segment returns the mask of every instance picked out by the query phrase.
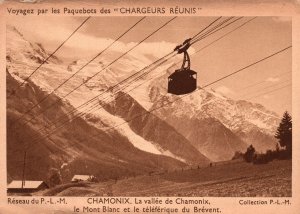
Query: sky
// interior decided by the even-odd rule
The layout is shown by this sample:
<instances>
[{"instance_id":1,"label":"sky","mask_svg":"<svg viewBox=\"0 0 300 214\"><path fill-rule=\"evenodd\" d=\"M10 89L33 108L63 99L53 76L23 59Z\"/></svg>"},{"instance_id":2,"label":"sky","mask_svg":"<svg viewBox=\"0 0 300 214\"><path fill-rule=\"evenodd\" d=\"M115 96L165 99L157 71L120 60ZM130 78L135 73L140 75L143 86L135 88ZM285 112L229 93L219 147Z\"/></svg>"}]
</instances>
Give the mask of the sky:
<instances>
[{"instance_id":1,"label":"sky","mask_svg":"<svg viewBox=\"0 0 300 214\"><path fill-rule=\"evenodd\" d=\"M189 50L191 57L191 68L198 73L198 86L204 86L222 77L276 52L292 44L292 23L290 17L258 17L239 29L197 53L194 53L253 17L244 17L243 19L196 43ZM210 86L216 91L234 99L243 99L259 103L281 115L287 110L291 112L292 101L291 94L292 48L273 57L244 70L239 73ZM56 55L67 61L71 61L80 58L89 59L105 47L140 19L142 17L92 17L63 47ZM16 27L29 41L41 43L50 53L86 18L82 17L23 17L21 18L11 18L8 23ZM176 45L191 37L218 17L178 17L165 27L144 42L134 51L136 55L151 56L154 60L173 50ZM127 50L173 17L147 17L110 49L122 53Z\"/></svg>"}]
</instances>

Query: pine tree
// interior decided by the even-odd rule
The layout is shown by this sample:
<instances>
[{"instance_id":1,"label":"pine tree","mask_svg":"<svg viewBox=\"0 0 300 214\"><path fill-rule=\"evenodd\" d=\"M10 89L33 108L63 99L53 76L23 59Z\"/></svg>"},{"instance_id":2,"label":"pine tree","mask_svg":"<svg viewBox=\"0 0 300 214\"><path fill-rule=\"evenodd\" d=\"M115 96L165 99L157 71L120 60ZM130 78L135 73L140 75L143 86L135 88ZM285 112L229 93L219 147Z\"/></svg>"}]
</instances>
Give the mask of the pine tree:
<instances>
[{"instance_id":1,"label":"pine tree","mask_svg":"<svg viewBox=\"0 0 300 214\"><path fill-rule=\"evenodd\" d=\"M244 160L247 162L252 162L255 154L255 149L252 145L252 143L247 149L247 150L244 155Z\"/></svg>"},{"instance_id":2,"label":"pine tree","mask_svg":"<svg viewBox=\"0 0 300 214\"><path fill-rule=\"evenodd\" d=\"M286 111L283 116L275 135L275 138L277 138L281 147L284 147L287 152L287 153L291 158L292 150L292 118L287 111Z\"/></svg>"}]
</instances>

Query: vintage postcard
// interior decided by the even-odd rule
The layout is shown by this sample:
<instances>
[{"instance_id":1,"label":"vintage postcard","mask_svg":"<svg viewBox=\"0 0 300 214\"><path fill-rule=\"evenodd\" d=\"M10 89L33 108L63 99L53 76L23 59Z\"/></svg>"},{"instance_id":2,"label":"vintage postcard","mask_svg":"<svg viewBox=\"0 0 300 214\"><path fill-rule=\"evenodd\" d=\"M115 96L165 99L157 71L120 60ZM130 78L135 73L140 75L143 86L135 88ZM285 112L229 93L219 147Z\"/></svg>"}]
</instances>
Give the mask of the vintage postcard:
<instances>
[{"instance_id":1,"label":"vintage postcard","mask_svg":"<svg viewBox=\"0 0 300 214\"><path fill-rule=\"evenodd\" d=\"M198 213L300 213L299 190L299 110L299 81L300 1L178 1L98 1L16 0L12 1L0 1L1 111L1 172L0 213Z\"/></svg>"}]
</instances>

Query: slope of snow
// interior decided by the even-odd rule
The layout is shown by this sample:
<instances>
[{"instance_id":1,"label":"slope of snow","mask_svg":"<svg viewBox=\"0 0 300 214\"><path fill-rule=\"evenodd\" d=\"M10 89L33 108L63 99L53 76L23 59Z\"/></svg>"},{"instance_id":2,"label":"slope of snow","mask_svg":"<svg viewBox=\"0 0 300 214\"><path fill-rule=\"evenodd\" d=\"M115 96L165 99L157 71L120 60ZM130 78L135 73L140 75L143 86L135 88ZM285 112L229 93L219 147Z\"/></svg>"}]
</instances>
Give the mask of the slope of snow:
<instances>
[{"instance_id":1,"label":"slope of snow","mask_svg":"<svg viewBox=\"0 0 300 214\"><path fill-rule=\"evenodd\" d=\"M101 121L105 124L109 125L109 127L103 128L102 126L102 129L110 130L111 128L112 127L125 137L131 142L133 146L143 151L145 151L153 154L162 155L168 156L179 160L183 162L187 162L183 159L178 157L167 150L163 150L160 146L155 144L155 143L148 141L138 135L133 131L125 120L119 117L112 115L105 110L103 109L102 109L92 113L94 115L101 119Z\"/></svg>"},{"instance_id":2,"label":"slope of snow","mask_svg":"<svg viewBox=\"0 0 300 214\"><path fill-rule=\"evenodd\" d=\"M150 83L143 85L146 87L139 87L136 89L129 92L130 95L135 98L136 101L147 110L149 111L151 108L153 104L150 99L148 95L149 92L148 91L147 87L149 84Z\"/></svg>"}]
</instances>

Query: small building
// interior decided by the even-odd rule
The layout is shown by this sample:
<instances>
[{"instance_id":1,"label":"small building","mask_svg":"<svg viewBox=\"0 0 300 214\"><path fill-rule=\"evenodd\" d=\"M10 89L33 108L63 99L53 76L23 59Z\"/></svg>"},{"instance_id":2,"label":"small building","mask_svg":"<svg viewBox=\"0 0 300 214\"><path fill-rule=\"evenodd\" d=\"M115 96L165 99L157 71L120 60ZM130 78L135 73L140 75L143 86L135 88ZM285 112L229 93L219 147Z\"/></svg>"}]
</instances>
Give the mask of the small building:
<instances>
[{"instance_id":1,"label":"small building","mask_svg":"<svg viewBox=\"0 0 300 214\"><path fill-rule=\"evenodd\" d=\"M94 178L94 176L90 175L74 175L71 181L73 182L86 181L92 181Z\"/></svg>"},{"instance_id":2,"label":"small building","mask_svg":"<svg viewBox=\"0 0 300 214\"><path fill-rule=\"evenodd\" d=\"M7 192L10 193L29 193L36 192L42 190L48 189L49 188L47 184L43 181L32 181L28 180L23 182L24 181L20 180L14 180L9 184L8 184L7 188ZM23 186L22 184L23 183Z\"/></svg>"}]
</instances>

